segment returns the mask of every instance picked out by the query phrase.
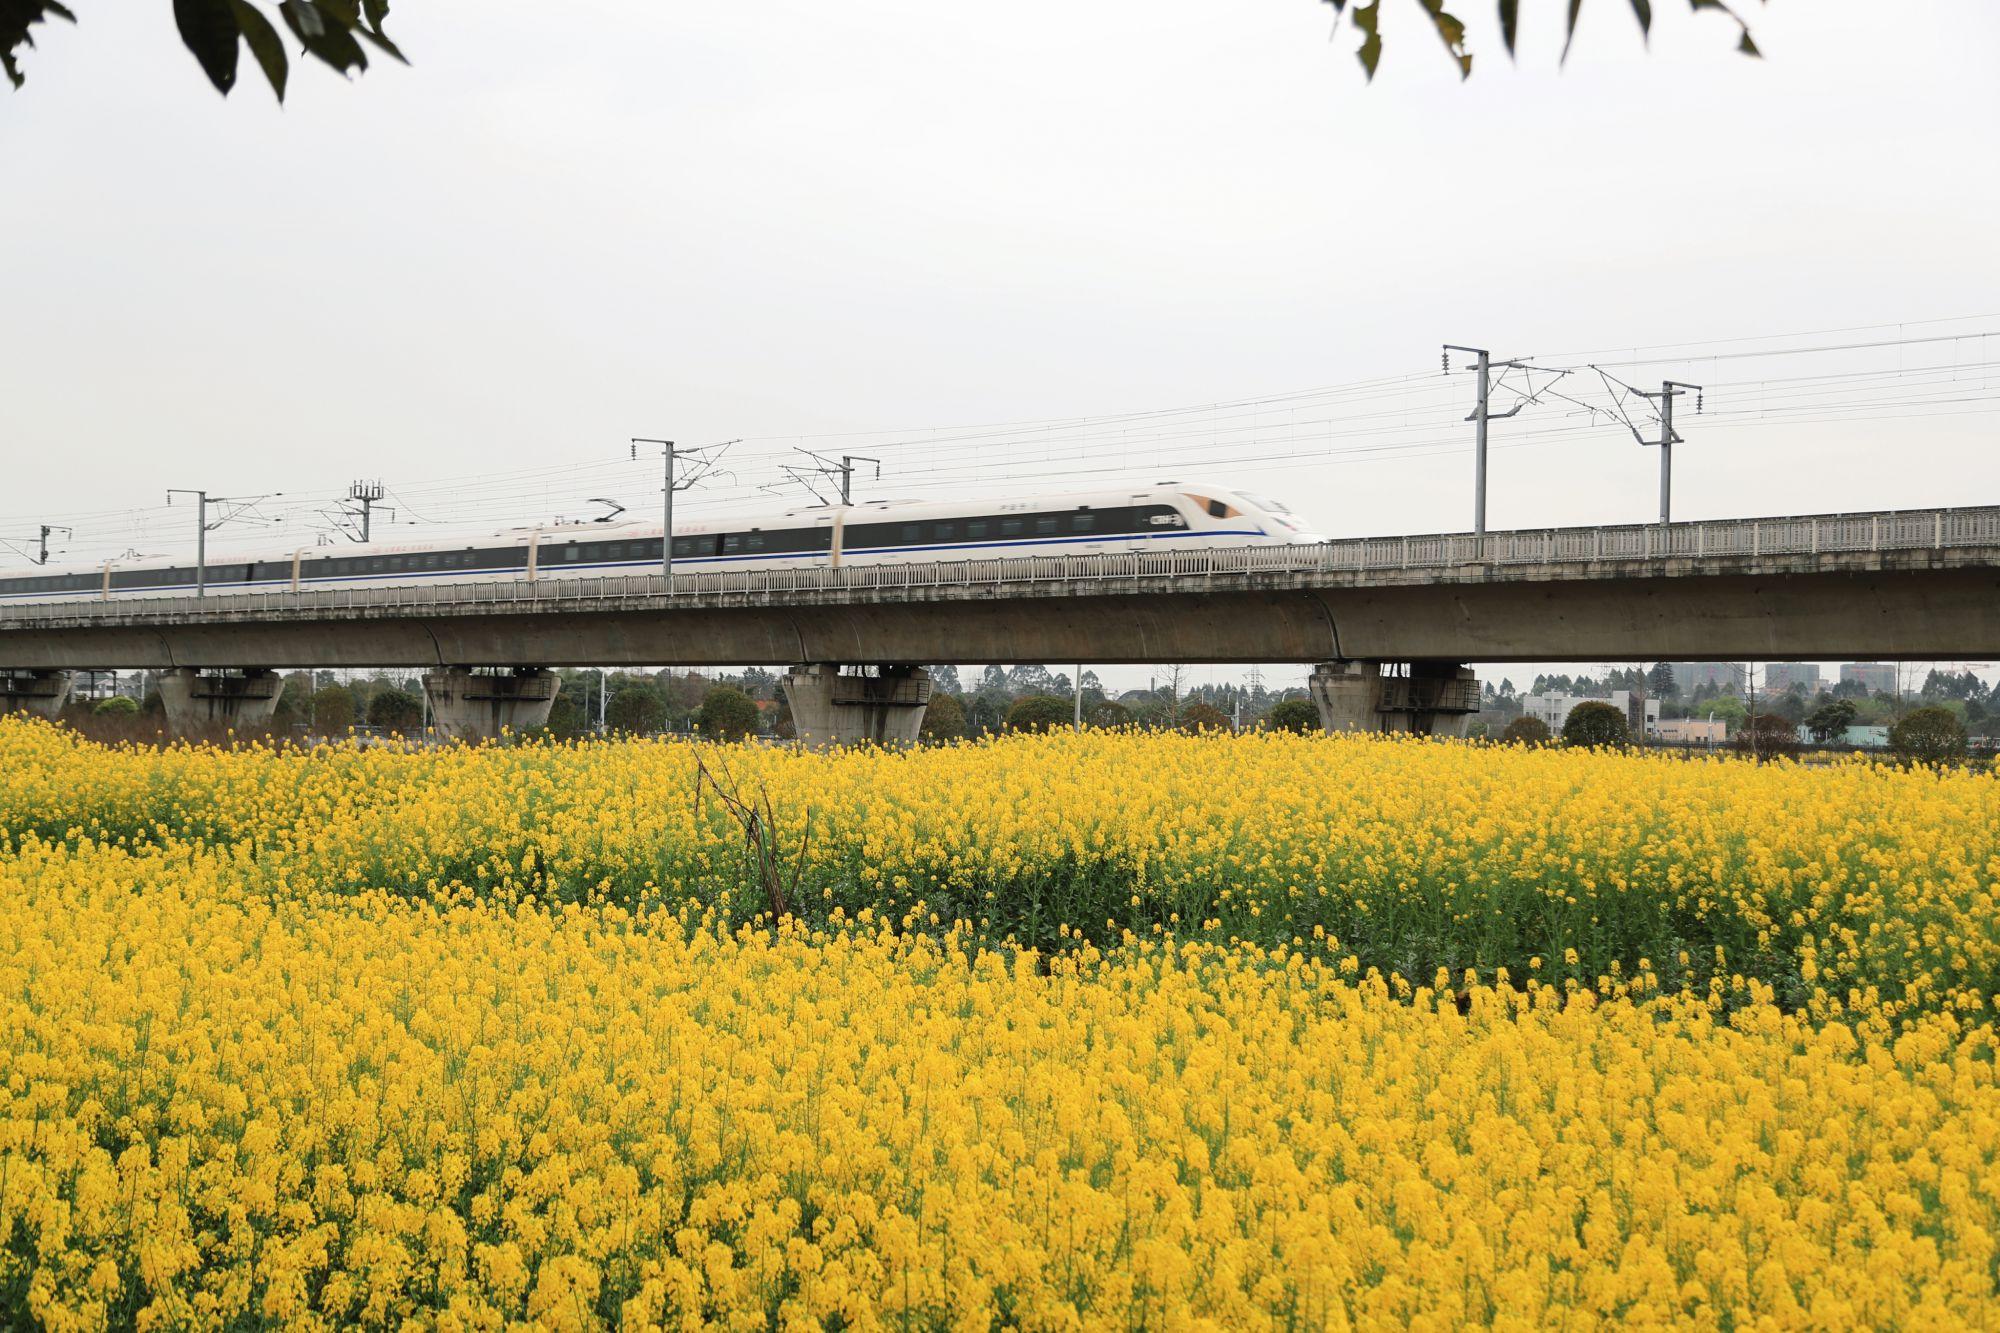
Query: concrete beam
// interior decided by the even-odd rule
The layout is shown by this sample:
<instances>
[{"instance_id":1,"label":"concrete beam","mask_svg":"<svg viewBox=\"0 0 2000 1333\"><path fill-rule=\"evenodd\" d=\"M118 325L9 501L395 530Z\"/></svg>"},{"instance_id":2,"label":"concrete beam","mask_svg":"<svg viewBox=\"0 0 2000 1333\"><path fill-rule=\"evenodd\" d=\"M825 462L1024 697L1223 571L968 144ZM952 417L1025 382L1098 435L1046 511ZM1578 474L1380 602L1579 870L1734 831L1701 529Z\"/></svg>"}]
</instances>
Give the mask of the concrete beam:
<instances>
[{"instance_id":1,"label":"concrete beam","mask_svg":"<svg viewBox=\"0 0 2000 1333\"><path fill-rule=\"evenodd\" d=\"M791 708L796 735L803 746L818 749L860 744L907 745L917 740L932 688L927 670L913 665L890 665L875 671L842 672L838 664L821 662L797 665L781 681Z\"/></svg>"},{"instance_id":2,"label":"concrete beam","mask_svg":"<svg viewBox=\"0 0 2000 1333\"><path fill-rule=\"evenodd\" d=\"M12 623L0 610L0 668L307 666L715 665L814 662L1094 663L1395 661L1822 660L1845 657L1907 661L2000 659L2000 551L1971 564L1964 551L1789 558L1795 566L1748 573L1681 571L1685 561L1663 561L1657 571L1605 577L1598 566L1452 569L1424 580L1328 571L1156 577L1111 583L1064 582L745 592L725 606L636 597L578 598L453 609L366 606L196 613L178 618L136 603L84 608L65 620Z\"/></svg>"},{"instance_id":3,"label":"concrete beam","mask_svg":"<svg viewBox=\"0 0 2000 1333\"><path fill-rule=\"evenodd\" d=\"M265 729L272 719L282 691L282 680L272 669L250 668L238 673L205 672L192 668L173 668L160 673L159 688L170 730L180 734L228 729L247 732Z\"/></svg>"},{"instance_id":4,"label":"concrete beam","mask_svg":"<svg viewBox=\"0 0 2000 1333\"><path fill-rule=\"evenodd\" d=\"M1464 737L1472 714L1479 711L1479 685L1472 669L1447 663L1386 664L1372 661L1334 661L1319 664L1309 678L1309 689L1327 733L1392 732Z\"/></svg>"},{"instance_id":5,"label":"concrete beam","mask_svg":"<svg viewBox=\"0 0 2000 1333\"><path fill-rule=\"evenodd\" d=\"M60 714L71 693L74 673L60 669L18 672L0 672L0 714L11 712L32 713L53 719Z\"/></svg>"},{"instance_id":6,"label":"concrete beam","mask_svg":"<svg viewBox=\"0 0 2000 1333\"><path fill-rule=\"evenodd\" d=\"M475 671L465 667L444 667L425 672L423 683L435 729L446 738L469 742L496 739L505 731L517 734L545 726L560 688L560 678L545 668L513 669L496 673Z\"/></svg>"}]
</instances>

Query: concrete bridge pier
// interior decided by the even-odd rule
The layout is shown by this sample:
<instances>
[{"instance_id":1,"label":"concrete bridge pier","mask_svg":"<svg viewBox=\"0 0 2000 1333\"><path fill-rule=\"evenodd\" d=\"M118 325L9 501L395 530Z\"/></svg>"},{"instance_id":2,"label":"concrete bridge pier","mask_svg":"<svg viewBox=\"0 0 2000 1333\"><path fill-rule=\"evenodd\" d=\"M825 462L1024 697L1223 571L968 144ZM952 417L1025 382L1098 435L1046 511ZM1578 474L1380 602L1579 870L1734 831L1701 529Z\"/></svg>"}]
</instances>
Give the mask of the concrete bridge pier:
<instances>
[{"instance_id":1,"label":"concrete bridge pier","mask_svg":"<svg viewBox=\"0 0 2000 1333\"><path fill-rule=\"evenodd\" d=\"M782 679L799 743L811 749L868 743L899 745L916 742L932 688L926 669L913 665L886 665L844 674L837 663L807 663L796 666Z\"/></svg>"},{"instance_id":2,"label":"concrete bridge pier","mask_svg":"<svg viewBox=\"0 0 2000 1333\"><path fill-rule=\"evenodd\" d=\"M282 679L275 670L255 668L233 673L201 671L193 668L172 668L159 673L159 690L170 729L176 733L231 728L243 731L260 730L272 720L282 691Z\"/></svg>"},{"instance_id":3,"label":"concrete bridge pier","mask_svg":"<svg viewBox=\"0 0 2000 1333\"><path fill-rule=\"evenodd\" d=\"M1479 710L1479 684L1471 668L1440 662L1384 663L1369 661L1337 661L1318 664L1309 680L1309 688L1326 732L1395 732L1460 737L1465 735L1471 715Z\"/></svg>"},{"instance_id":4,"label":"concrete bridge pier","mask_svg":"<svg viewBox=\"0 0 2000 1333\"><path fill-rule=\"evenodd\" d=\"M518 668L485 673L461 666L428 670L422 679L435 729L448 738L471 742L500 737L503 728L516 734L545 726L560 687L560 678L545 668Z\"/></svg>"},{"instance_id":5,"label":"concrete bridge pier","mask_svg":"<svg viewBox=\"0 0 2000 1333\"><path fill-rule=\"evenodd\" d=\"M59 714L67 701L72 687L73 673L65 670L0 672L0 714L11 712L26 712L53 718Z\"/></svg>"}]
</instances>

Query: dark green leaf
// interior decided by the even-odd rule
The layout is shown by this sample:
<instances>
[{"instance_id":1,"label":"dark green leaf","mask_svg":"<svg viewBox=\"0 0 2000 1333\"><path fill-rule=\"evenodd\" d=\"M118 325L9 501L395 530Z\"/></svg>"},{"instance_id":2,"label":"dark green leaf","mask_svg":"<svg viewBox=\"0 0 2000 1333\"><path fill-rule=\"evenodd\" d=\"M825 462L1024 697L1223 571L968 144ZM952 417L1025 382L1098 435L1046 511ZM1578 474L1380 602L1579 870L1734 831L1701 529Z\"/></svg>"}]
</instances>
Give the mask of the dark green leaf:
<instances>
[{"instance_id":1,"label":"dark green leaf","mask_svg":"<svg viewBox=\"0 0 2000 1333\"><path fill-rule=\"evenodd\" d=\"M1499 0L1499 10L1504 44L1511 58L1515 51L1518 25L1518 10L1519 0Z\"/></svg>"},{"instance_id":2,"label":"dark green leaf","mask_svg":"<svg viewBox=\"0 0 2000 1333\"><path fill-rule=\"evenodd\" d=\"M1738 48L1741 53L1756 58L1761 58L1761 52L1755 43L1747 26L1742 31Z\"/></svg>"},{"instance_id":3,"label":"dark green leaf","mask_svg":"<svg viewBox=\"0 0 2000 1333\"><path fill-rule=\"evenodd\" d=\"M257 8L246 0L230 0L231 8L246 43L262 69L277 99L282 103L285 94L288 69L288 60L283 43L276 30Z\"/></svg>"},{"instance_id":4,"label":"dark green leaf","mask_svg":"<svg viewBox=\"0 0 2000 1333\"><path fill-rule=\"evenodd\" d=\"M309 0L282 0L280 7L281 16L294 34L303 43L324 34L326 26L325 21L320 12Z\"/></svg>"},{"instance_id":5,"label":"dark green leaf","mask_svg":"<svg viewBox=\"0 0 2000 1333\"><path fill-rule=\"evenodd\" d=\"M363 26L353 29L357 34L396 60L405 64L410 63L400 50L386 35Z\"/></svg>"},{"instance_id":6,"label":"dark green leaf","mask_svg":"<svg viewBox=\"0 0 2000 1333\"><path fill-rule=\"evenodd\" d=\"M351 69L366 70L367 60L365 53L347 27L341 25L331 12L317 6L313 0L284 0L279 11L308 53L342 73Z\"/></svg>"},{"instance_id":7,"label":"dark green leaf","mask_svg":"<svg viewBox=\"0 0 2000 1333\"><path fill-rule=\"evenodd\" d=\"M1365 33L1364 41L1358 50L1357 54L1371 82L1378 66L1381 52L1381 41L1378 30L1379 12L1379 0L1370 0L1365 4L1357 6L1353 12L1355 25Z\"/></svg>"},{"instance_id":8,"label":"dark green leaf","mask_svg":"<svg viewBox=\"0 0 2000 1333\"><path fill-rule=\"evenodd\" d=\"M1567 23L1565 41L1561 57L1562 61L1566 62L1567 56L1574 39L1575 30L1582 5L1582 0L1569 0Z\"/></svg>"},{"instance_id":9,"label":"dark green leaf","mask_svg":"<svg viewBox=\"0 0 2000 1333\"><path fill-rule=\"evenodd\" d=\"M1443 8L1444 0L1419 0L1431 18L1434 27L1450 52L1461 66L1461 78L1469 77L1473 58L1464 48L1464 24Z\"/></svg>"},{"instance_id":10,"label":"dark green leaf","mask_svg":"<svg viewBox=\"0 0 2000 1333\"><path fill-rule=\"evenodd\" d=\"M1649 38L1652 13L1650 0L1631 0L1631 5L1644 35Z\"/></svg>"},{"instance_id":11,"label":"dark green leaf","mask_svg":"<svg viewBox=\"0 0 2000 1333\"><path fill-rule=\"evenodd\" d=\"M379 36L382 32L382 26L390 7L388 0L363 0L363 8L367 27Z\"/></svg>"},{"instance_id":12,"label":"dark green leaf","mask_svg":"<svg viewBox=\"0 0 2000 1333\"><path fill-rule=\"evenodd\" d=\"M216 89L226 95L234 85L239 51L239 30L227 0L174 0L175 19L184 43L198 61Z\"/></svg>"}]
</instances>

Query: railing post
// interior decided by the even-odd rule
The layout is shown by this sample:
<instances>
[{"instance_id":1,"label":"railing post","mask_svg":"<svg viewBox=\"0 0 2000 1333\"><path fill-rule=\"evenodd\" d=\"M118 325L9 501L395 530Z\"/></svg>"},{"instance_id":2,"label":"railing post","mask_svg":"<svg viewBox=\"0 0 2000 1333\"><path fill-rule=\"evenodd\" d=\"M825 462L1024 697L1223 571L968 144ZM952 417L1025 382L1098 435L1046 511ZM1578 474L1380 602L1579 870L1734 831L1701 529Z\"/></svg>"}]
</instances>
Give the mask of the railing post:
<instances>
[{"instance_id":1,"label":"railing post","mask_svg":"<svg viewBox=\"0 0 2000 1333\"><path fill-rule=\"evenodd\" d=\"M1943 543L1943 524L1944 516L1941 510L1934 513L1934 549L1942 549Z\"/></svg>"}]
</instances>

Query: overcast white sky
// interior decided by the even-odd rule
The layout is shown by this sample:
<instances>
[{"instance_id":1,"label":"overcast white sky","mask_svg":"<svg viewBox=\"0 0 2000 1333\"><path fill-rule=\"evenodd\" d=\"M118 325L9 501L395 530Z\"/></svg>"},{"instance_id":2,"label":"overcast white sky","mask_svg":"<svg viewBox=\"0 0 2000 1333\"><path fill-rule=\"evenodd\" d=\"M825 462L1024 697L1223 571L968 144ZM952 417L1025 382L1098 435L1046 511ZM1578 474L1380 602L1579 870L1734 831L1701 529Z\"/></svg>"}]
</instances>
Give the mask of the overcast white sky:
<instances>
[{"instance_id":1,"label":"overcast white sky","mask_svg":"<svg viewBox=\"0 0 2000 1333\"><path fill-rule=\"evenodd\" d=\"M1197 473L1283 494L1331 534L1460 529L1470 521L1469 384L1432 375L1371 398L1340 394L1208 416L962 438L933 428L1102 416L1249 399L1433 371L1444 340L1578 365L1668 343L1699 359L1617 370L1641 384L1672 374L1717 386L1676 459L1678 517L2000 501L2000 336L2000 313L1999 10L1985 0L1780 0L1749 8L1766 60L1736 56L1729 22L1662 3L1648 53L1624 4L1592 0L1567 70L1556 67L1558 0L1529 0L1521 64L1500 55L1490 0L1465 0L1480 66L1463 86L1409 0L1391 0L1383 75L1367 85L1326 5L1305 0L1104 0L1015 4L409 1L389 25L413 62L349 82L299 66L282 110L252 74L224 101L177 43L169 4L79 2L81 26L40 28L24 91L0 95L0 537L43 520L74 523L73 554L179 550L191 520L158 510L166 486L286 493L284 544L303 538L304 501L378 474L406 498L405 514L487 526L576 512L579 492L650 508L645 472L616 464L634 433L696 442L739 438L737 486L709 503L741 506L792 443L883 447L892 462L875 495L1023 488L1091 461L1144 476ZM1653 515L1656 454L1548 399L1495 430L1492 526L1643 520ZM1712 352L1896 342L1795 358L1702 359ZM1579 372L1564 387L1608 403L1602 383Z\"/></svg>"}]
</instances>

